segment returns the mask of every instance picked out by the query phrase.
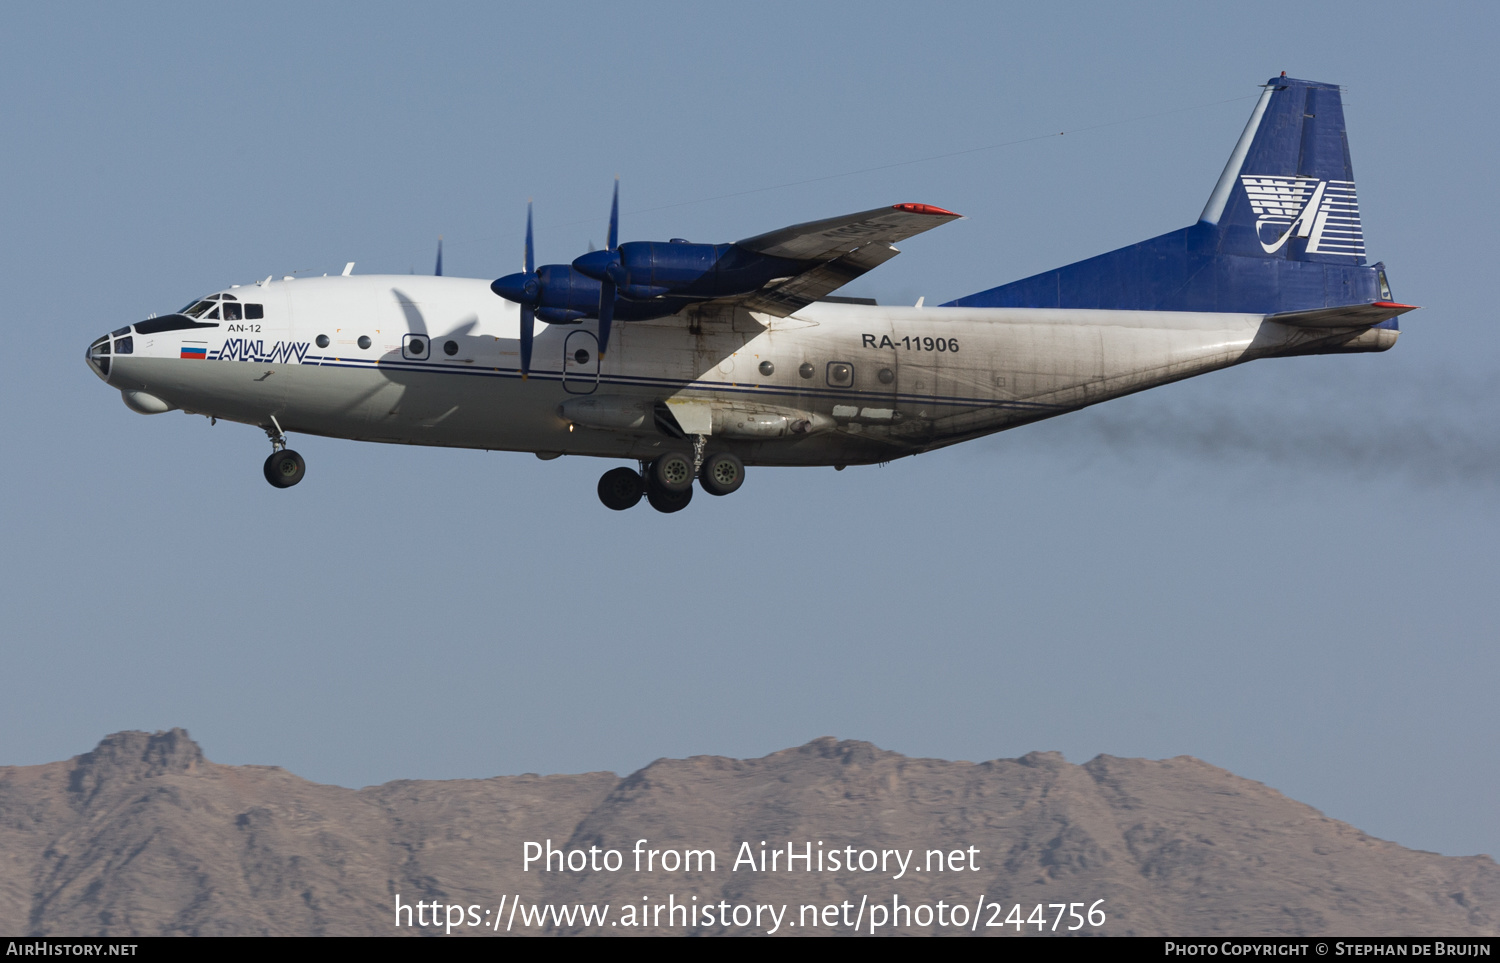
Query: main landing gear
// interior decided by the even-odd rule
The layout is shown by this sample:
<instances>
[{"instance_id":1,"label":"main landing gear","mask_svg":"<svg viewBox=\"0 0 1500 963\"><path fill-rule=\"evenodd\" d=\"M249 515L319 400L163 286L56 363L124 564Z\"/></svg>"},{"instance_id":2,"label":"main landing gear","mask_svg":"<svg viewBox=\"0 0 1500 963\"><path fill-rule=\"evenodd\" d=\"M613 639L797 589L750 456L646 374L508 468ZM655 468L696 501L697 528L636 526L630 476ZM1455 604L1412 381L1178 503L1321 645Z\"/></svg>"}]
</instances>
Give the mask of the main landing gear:
<instances>
[{"instance_id":1,"label":"main landing gear","mask_svg":"<svg viewBox=\"0 0 1500 963\"><path fill-rule=\"evenodd\" d=\"M278 488L289 488L299 483L305 475L306 466L304 460L298 453L287 448L285 436L275 418L271 416L272 426L265 429L273 444L273 452L266 460L263 467L264 476L271 485Z\"/></svg>"},{"instance_id":2,"label":"main landing gear","mask_svg":"<svg viewBox=\"0 0 1500 963\"><path fill-rule=\"evenodd\" d=\"M729 453L714 453L695 466L695 457L679 452L669 452L648 463L643 463L641 472L624 467L612 469L601 477L598 484L598 494L602 503L610 509L620 511L634 507L644 497L658 512L671 513L682 510L691 502L695 474L704 492L718 496L730 494L742 485L746 469L739 458Z\"/></svg>"}]
</instances>

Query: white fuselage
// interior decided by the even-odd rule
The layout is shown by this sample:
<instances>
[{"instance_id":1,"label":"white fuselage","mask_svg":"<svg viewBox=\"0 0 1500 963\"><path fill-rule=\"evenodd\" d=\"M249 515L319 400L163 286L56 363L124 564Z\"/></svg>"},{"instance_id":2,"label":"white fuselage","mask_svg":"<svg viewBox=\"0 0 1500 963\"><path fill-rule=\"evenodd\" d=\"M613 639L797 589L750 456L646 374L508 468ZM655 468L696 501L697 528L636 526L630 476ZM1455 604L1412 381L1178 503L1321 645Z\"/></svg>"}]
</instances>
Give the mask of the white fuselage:
<instances>
[{"instance_id":1,"label":"white fuselage","mask_svg":"<svg viewBox=\"0 0 1500 963\"><path fill-rule=\"evenodd\" d=\"M1335 350L1379 350L1394 342L1394 331L1313 330L1285 326L1251 314L1033 309L912 308L818 302L782 319L739 310L700 310L652 321L616 323L607 356L600 364L594 322L538 326L529 379L519 377L519 306L493 295L486 280L423 276L348 276L275 281L229 289L241 304L261 304L261 319L219 320L218 326L133 335L130 354L114 353L107 380L141 411L172 408L288 432L397 443L649 460L702 434L710 447L734 451L747 465L855 465L918 453L1259 357L1342 345Z\"/></svg>"}]
</instances>

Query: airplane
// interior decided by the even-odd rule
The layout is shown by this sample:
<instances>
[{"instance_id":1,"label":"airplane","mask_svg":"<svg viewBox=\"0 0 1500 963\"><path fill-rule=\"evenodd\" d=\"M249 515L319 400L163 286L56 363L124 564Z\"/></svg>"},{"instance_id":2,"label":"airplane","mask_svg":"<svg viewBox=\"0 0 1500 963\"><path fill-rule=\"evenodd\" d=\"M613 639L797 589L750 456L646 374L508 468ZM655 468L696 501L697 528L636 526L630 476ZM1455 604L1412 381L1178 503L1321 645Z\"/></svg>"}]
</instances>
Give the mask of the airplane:
<instances>
[{"instance_id":1,"label":"airplane","mask_svg":"<svg viewBox=\"0 0 1500 963\"><path fill-rule=\"evenodd\" d=\"M196 298L179 311L121 327L88 346L86 362L137 413L183 412L260 427L272 441L262 472L272 486L288 489L306 476L305 460L287 445L289 432L402 444L530 452L543 459L581 454L633 462L604 472L596 492L607 508L624 511L643 500L665 514L686 508L696 486L717 497L740 489L748 466L831 466L837 469L915 455L1262 357L1385 351L1398 339L1398 316L1415 308L1393 300L1383 262L1368 265L1338 86L1289 78L1283 73L1266 84L1199 218L1187 228L935 306L891 306L832 293L900 253L894 245L960 217L944 208L908 202L786 227L732 243L618 242L618 180L604 248L565 264L535 266L529 205L522 271L493 280L443 277L440 245L435 275L356 275L268 278Z\"/></svg>"}]
</instances>

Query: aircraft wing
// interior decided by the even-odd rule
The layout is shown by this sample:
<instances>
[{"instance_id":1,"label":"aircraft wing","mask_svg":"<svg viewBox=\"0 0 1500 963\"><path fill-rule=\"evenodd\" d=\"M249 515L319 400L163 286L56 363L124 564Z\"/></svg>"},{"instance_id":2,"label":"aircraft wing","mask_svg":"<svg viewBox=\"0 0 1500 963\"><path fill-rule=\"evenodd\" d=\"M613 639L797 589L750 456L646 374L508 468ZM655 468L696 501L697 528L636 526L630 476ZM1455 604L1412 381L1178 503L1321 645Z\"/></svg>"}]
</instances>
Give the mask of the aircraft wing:
<instances>
[{"instance_id":1,"label":"aircraft wing","mask_svg":"<svg viewBox=\"0 0 1500 963\"><path fill-rule=\"evenodd\" d=\"M736 242L739 247L767 255L806 260L830 260L873 242L881 242L890 245L948 222L962 216L937 207L919 204L898 204L893 206L796 225L759 235Z\"/></svg>"},{"instance_id":2,"label":"aircraft wing","mask_svg":"<svg viewBox=\"0 0 1500 963\"><path fill-rule=\"evenodd\" d=\"M718 304L732 304L783 318L898 255L894 243L960 218L958 214L925 204L899 204L853 214L795 225L735 242L737 246L757 253L816 263L796 276L775 279L750 294L718 300Z\"/></svg>"}]
</instances>

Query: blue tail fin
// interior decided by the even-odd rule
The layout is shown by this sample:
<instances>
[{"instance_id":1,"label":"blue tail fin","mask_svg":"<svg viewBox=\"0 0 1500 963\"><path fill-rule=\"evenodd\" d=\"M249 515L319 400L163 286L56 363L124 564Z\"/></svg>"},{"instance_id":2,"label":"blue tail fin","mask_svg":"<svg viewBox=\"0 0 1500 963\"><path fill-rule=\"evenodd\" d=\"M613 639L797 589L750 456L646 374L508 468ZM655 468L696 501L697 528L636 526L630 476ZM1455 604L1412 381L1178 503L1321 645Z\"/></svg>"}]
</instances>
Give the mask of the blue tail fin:
<instances>
[{"instance_id":1,"label":"blue tail fin","mask_svg":"<svg viewBox=\"0 0 1500 963\"><path fill-rule=\"evenodd\" d=\"M1382 264L1367 265L1340 95L1337 86L1281 77L1268 82L1197 224L1140 243L949 302L956 307L1037 307L1261 313L1268 314L1389 300Z\"/></svg>"}]
</instances>

